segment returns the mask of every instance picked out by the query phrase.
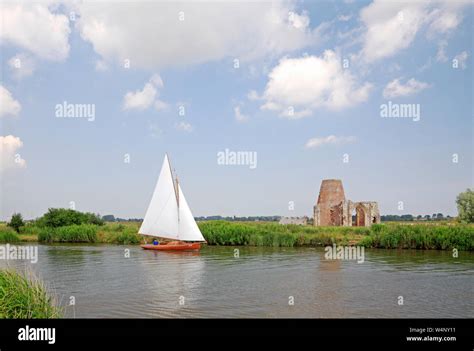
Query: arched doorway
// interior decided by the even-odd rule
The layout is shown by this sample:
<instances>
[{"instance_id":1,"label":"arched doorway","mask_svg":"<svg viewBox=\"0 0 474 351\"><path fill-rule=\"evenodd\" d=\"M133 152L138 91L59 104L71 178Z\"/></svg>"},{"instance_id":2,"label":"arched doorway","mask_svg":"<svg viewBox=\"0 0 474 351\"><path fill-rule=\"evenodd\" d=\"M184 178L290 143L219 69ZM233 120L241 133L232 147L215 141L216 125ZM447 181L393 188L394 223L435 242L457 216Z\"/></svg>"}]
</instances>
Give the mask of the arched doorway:
<instances>
[{"instance_id":1,"label":"arched doorway","mask_svg":"<svg viewBox=\"0 0 474 351\"><path fill-rule=\"evenodd\" d=\"M367 224L365 223L366 217L366 211L363 205L358 205L356 208L356 226L364 226Z\"/></svg>"}]
</instances>

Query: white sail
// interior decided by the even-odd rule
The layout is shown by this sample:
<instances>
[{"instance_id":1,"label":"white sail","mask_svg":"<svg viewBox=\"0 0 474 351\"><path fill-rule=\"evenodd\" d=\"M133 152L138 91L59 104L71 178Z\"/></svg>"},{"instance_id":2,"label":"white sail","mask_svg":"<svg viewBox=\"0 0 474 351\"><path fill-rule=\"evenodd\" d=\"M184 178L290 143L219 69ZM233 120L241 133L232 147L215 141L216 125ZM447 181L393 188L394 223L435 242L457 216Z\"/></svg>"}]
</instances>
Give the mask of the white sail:
<instances>
[{"instance_id":1,"label":"white sail","mask_svg":"<svg viewBox=\"0 0 474 351\"><path fill-rule=\"evenodd\" d=\"M193 216L189 207L182 191L180 185L178 185L179 197L179 234L180 240L185 241L205 241L205 240Z\"/></svg>"},{"instance_id":2,"label":"white sail","mask_svg":"<svg viewBox=\"0 0 474 351\"><path fill-rule=\"evenodd\" d=\"M178 215L178 206L175 187L168 158L166 154L165 156L161 170L153 195L146 213L145 217L139 230L139 234L180 240L179 236Z\"/></svg>"}]
</instances>

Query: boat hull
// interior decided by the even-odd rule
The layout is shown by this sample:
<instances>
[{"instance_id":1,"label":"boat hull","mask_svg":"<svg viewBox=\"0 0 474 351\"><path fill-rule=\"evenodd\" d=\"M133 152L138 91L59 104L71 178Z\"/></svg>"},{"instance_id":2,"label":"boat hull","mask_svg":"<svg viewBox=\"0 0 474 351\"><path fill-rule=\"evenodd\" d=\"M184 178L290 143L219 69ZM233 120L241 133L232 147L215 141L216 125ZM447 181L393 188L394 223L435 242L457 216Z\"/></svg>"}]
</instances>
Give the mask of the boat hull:
<instances>
[{"instance_id":1,"label":"boat hull","mask_svg":"<svg viewBox=\"0 0 474 351\"><path fill-rule=\"evenodd\" d=\"M146 250L168 251L195 251L200 250L201 246L201 243L185 243L181 244L163 244L157 245L149 244L141 245L142 248Z\"/></svg>"}]
</instances>

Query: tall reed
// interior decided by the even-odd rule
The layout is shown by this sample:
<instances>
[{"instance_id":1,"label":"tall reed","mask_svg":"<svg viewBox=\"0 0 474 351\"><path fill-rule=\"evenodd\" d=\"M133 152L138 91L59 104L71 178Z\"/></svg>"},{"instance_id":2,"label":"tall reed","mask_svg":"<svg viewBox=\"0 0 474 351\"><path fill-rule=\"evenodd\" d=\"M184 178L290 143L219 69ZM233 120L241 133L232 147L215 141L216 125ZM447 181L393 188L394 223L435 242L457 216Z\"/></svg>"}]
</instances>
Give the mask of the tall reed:
<instances>
[{"instance_id":1,"label":"tall reed","mask_svg":"<svg viewBox=\"0 0 474 351\"><path fill-rule=\"evenodd\" d=\"M49 295L43 283L34 277L18 273L12 270L0 270L0 318L22 319L41 318L60 318L62 315L62 309L56 303L56 299Z\"/></svg>"}]
</instances>

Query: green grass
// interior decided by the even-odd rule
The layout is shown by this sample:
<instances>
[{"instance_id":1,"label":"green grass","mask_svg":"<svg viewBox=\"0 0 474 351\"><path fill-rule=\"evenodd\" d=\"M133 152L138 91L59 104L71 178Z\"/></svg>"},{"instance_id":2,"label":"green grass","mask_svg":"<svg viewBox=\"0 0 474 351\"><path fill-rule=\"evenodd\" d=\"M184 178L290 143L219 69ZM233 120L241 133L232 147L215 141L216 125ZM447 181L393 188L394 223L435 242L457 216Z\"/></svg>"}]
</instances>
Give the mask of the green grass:
<instances>
[{"instance_id":1,"label":"green grass","mask_svg":"<svg viewBox=\"0 0 474 351\"><path fill-rule=\"evenodd\" d=\"M54 242L85 243L92 243L97 242L97 236L98 226L90 224L82 224L80 225L73 225L54 228L38 228L38 242L47 242L49 243Z\"/></svg>"},{"instance_id":2,"label":"green grass","mask_svg":"<svg viewBox=\"0 0 474 351\"><path fill-rule=\"evenodd\" d=\"M319 246L332 245L333 243L342 244L348 244L361 239L363 235L366 235L371 231L367 228L345 227L320 227L289 225L281 225L276 223L264 222L242 222L210 221L197 223L209 245L238 245L261 246L287 247L300 246Z\"/></svg>"},{"instance_id":3,"label":"green grass","mask_svg":"<svg viewBox=\"0 0 474 351\"><path fill-rule=\"evenodd\" d=\"M470 225L463 225L461 224L440 226L442 225L382 225L372 225L370 235L363 238L359 244L367 247L384 248L391 249L395 248L400 249L431 249L446 250L455 248L459 250L463 250L470 251L474 250L474 227Z\"/></svg>"},{"instance_id":4,"label":"green grass","mask_svg":"<svg viewBox=\"0 0 474 351\"><path fill-rule=\"evenodd\" d=\"M16 232L16 231L9 227L5 226L1 225L3 226L0 226L0 242L4 243L9 242L19 242L20 240L20 238Z\"/></svg>"},{"instance_id":5,"label":"green grass","mask_svg":"<svg viewBox=\"0 0 474 351\"><path fill-rule=\"evenodd\" d=\"M120 223L108 223L100 228L98 235L98 241L102 243L125 244L137 244L141 242L142 238L138 233L139 223L132 222L124 224Z\"/></svg>"},{"instance_id":6,"label":"green grass","mask_svg":"<svg viewBox=\"0 0 474 351\"><path fill-rule=\"evenodd\" d=\"M376 248L399 249L435 249L446 250L454 248L461 250L474 250L474 225L466 225L455 222L444 223L434 222L430 224L425 223L401 222L378 224L371 227L321 227L290 225L283 225L273 222L239 222L217 221L204 221L197 223L209 245L294 247L301 246L326 246L334 243L342 245L356 244ZM77 225L54 228L39 228L33 225L27 225L21 228L19 236L10 228L0 224L0 241L34 241L37 235L37 240L43 242L89 242L119 244L138 244L144 240L138 233L140 222L124 222L122 223L107 223L103 226L91 225Z\"/></svg>"},{"instance_id":7,"label":"green grass","mask_svg":"<svg viewBox=\"0 0 474 351\"><path fill-rule=\"evenodd\" d=\"M62 310L56 305L55 301L47 292L43 284L38 280L29 278L14 271L10 270L0 270L0 318L17 319L44 318L60 318L62 315Z\"/></svg>"},{"instance_id":8,"label":"green grass","mask_svg":"<svg viewBox=\"0 0 474 351\"><path fill-rule=\"evenodd\" d=\"M266 222L243 222L205 221L198 224L209 245L234 245L290 247L297 246L326 246L334 243L342 245L355 244L367 247L394 249L436 249L445 250L455 248L459 250L474 250L474 226L470 225L455 224L443 225L437 224L429 225L423 224L419 225L407 224L379 224L369 227L321 227L288 225Z\"/></svg>"}]
</instances>

